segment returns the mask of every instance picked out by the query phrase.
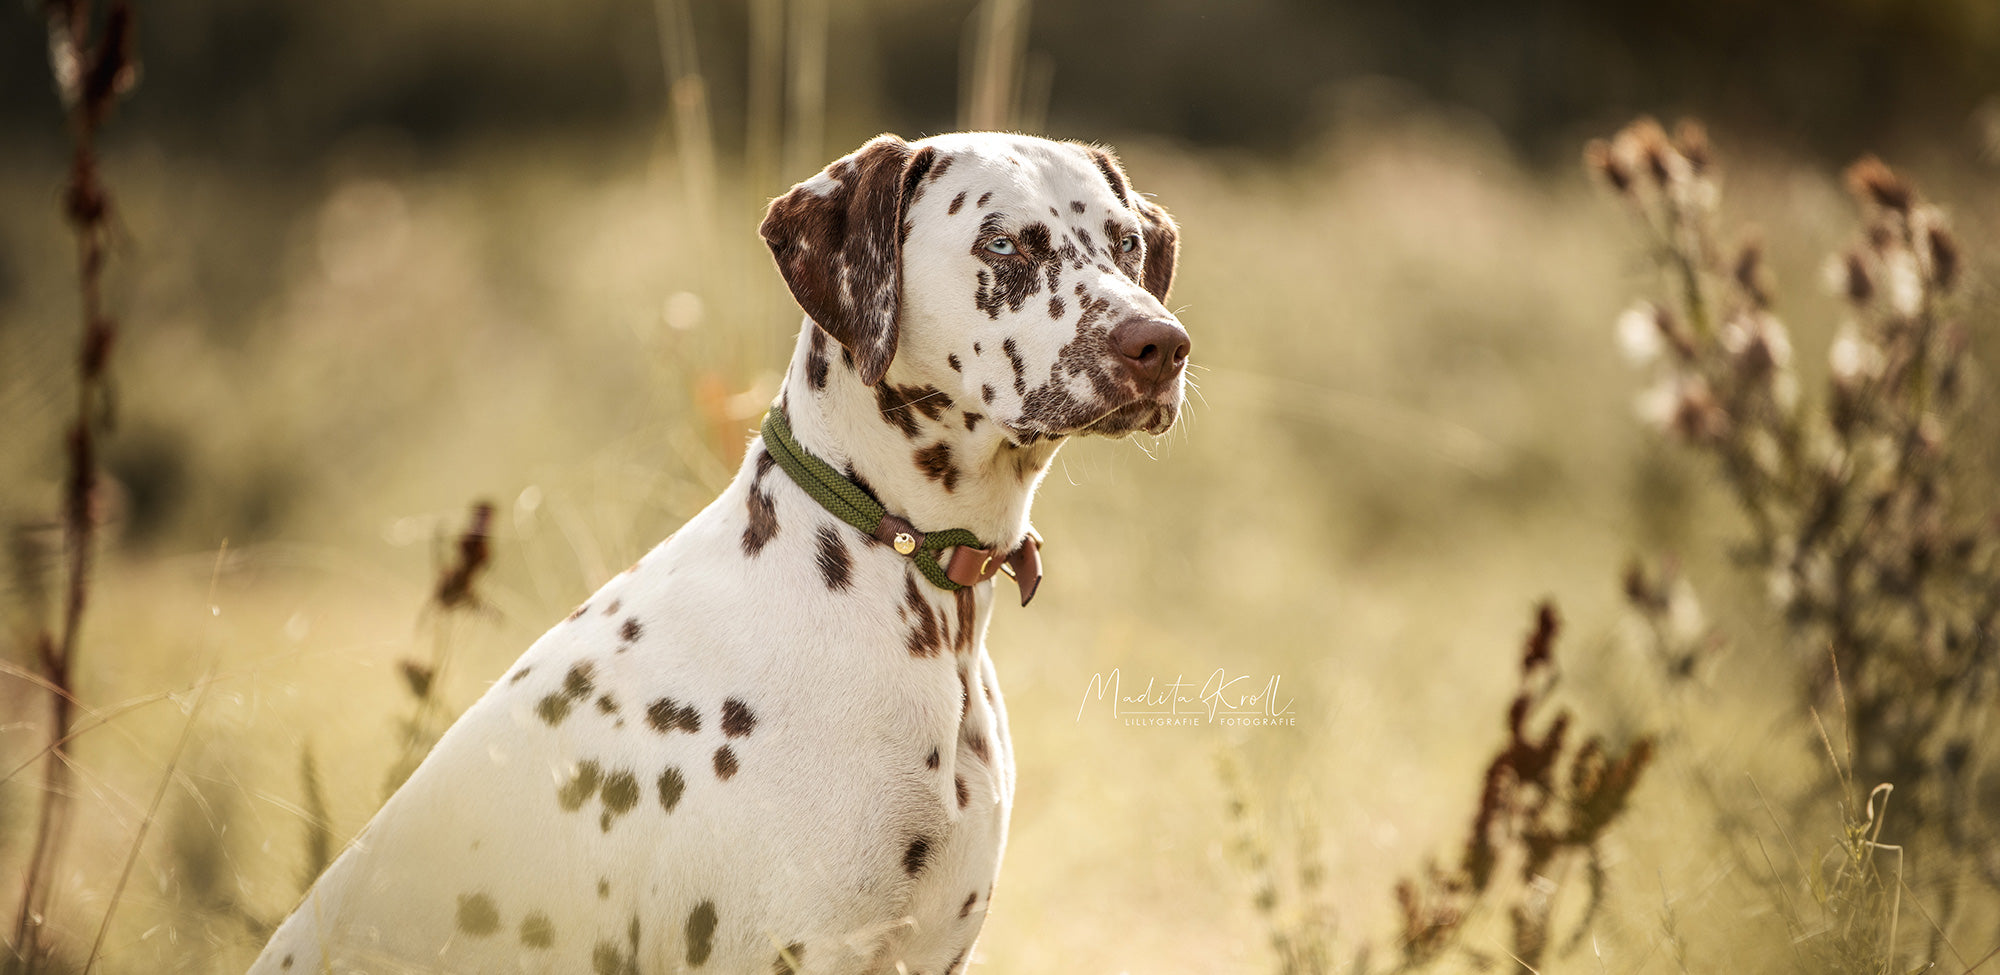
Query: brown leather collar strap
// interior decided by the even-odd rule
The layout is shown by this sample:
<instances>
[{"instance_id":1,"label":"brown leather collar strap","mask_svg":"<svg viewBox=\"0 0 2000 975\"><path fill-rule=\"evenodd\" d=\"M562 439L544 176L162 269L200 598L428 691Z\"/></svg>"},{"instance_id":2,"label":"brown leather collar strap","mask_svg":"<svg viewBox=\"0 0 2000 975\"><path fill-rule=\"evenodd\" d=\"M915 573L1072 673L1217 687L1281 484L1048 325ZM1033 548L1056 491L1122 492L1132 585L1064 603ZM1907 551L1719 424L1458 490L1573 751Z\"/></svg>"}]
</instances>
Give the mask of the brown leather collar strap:
<instances>
[{"instance_id":1,"label":"brown leather collar strap","mask_svg":"<svg viewBox=\"0 0 2000 975\"><path fill-rule=\"evenodd\" d=\"M1004 557L999 556L995 548L955 547L945 566L946 576L961 586L970 586L989 580L1004 569L1016 581L1021 593L1023 606L1027 605L1033 597L1041 579L1040 538L1031 528L1018 547Z\"/></svg>"}]
</instances>

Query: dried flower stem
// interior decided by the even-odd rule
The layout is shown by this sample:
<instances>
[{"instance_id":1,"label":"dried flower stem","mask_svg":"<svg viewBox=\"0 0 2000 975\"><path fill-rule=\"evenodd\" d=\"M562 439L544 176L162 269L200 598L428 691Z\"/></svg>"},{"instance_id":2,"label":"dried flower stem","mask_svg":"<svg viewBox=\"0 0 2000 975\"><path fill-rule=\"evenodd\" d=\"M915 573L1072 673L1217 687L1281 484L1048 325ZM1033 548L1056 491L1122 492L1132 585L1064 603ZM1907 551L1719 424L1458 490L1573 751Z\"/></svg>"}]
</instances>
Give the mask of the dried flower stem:
<instances>
[{"instance_id":1,"label":"dried flower stem","mask_svg":"<svg viewBox=\"0 0 2000 975\"><path fill-rule=\"evenodd\" d=\"M106 310L102 289L111 225L112 202L98 172L95 144L99 128L116 102L136 82L138 67L134 52L134 18L128 0L112 0L99 26L92 0L48 0L42 5L50 36L51 69L68 114L74 152L62 204L77 241L82 332L78 362L77 410L68 436L61 516L65 583L59 631L52 635L45 628L36 638L39 660L51 690L51 751L45 770L37 827L14 930L13 949L20 971L33 972L45 965L48 949L42 934L68 816L69 758L61 744L71 737L75 710L74 665L89 592L96 523L97 435L108 423L108 365L118 326Z\"/></svg>"}]
</instances>

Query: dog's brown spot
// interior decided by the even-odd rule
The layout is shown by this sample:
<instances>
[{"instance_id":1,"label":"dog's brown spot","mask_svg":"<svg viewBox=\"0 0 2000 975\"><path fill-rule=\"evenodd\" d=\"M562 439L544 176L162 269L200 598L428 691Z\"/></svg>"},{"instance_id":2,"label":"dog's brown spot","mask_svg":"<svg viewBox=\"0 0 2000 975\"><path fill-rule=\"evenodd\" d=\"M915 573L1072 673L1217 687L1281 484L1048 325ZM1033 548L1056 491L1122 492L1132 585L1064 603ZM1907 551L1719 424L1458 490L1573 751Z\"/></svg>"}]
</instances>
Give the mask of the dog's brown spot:
<instances>
[{"instance_id":1,"label":"dog's brown spot","mask_svg":"<svg viewBox=\"0 0 2000 975\"><path fill-rule=\"evenodd\" d=\"M1085 203L1077 200L1072 200L1069 205L1072 212L1076 214L1081 214L1085 213L1087 208Z\"/></svg>"},{"instance_id":2,"label":"dog's brown spot","mask_svg":"<svg viewBox=\"0 0 2000 975\"><path fill-rule=\"evenodd\" d=\"M635 776L630 771L619 771L605 777L600 788L600 796L604 809L600 822L602 831L608 832L611 824L615 819L629 811L638 803L639 789Z\"/></svg>"},{"instance_id":3,"label":"dog's brown spot","mask_svg":"<svg viewBox=\"0 0 2000 975\"><path fill-rule=\"evenodd\" d=\"M942 629L937 615L918 587L916 576L913 572L906 572L905 606L915 621L912 625L906 641L907 650L915 657L928 657L937 655L943 643Z\"/></svg>"},{"instance_id":4,"label":"dog's brown spot","mask_svg":"<svg viewBox=\"0 0 2000 975\"><path fill-rule=\"evenodd\" d=\"M558 801L563 810L573 812L578 810L591 798L597 794L601 780L601 769L597 762L586 760L578 763L570 779L558 792Z\"/></svg>"},{"instance_id":5,"label":"dog's brown spot","mask_svg":"<svg viewBox=\"0 0 2000 975\"><path fill-rule=\"evenodd\" d=\"M994 400L995 396L995 391L991 385L982 385L982 399L985 403L990 405Z\"/></svg>"},{"instance_id":6,"label":"dog's brown spot","mask_svg":"<svg viewBox=\"0 0 2000 975\"><path fill-rule=\"evenodd\" d=\"M517 683L526 677L530 673L531 667L524 666L510 675L508 680L509 684Z\"/></svg>"},{"instance_id":7,"label":"dog's brown spot","mask_svg":"<svg viewBox=\"0 0 2000 975\"><path fill-rule=\"evenodd\" d=\"M949 444L942 441L915 451L913 457L915 465L928 479L939 482L948 493L954 491L960 472L952 462L951 450Z\"/></svg>"},{"instance_id":8,"label":"dog's brown spot","mask_svg":"<svg viewBox=\"0 0 2000 975\"><path fill-rule=\"evenodd\" d=\"M282 970L290 970L294 963L294 955L288 954L282 958L281 967Z\"/></svg>"},{"instance_id":9,"label":"dog's brown spot","mask_svg":"<svg viewBox=\"0 0 2000 975\"><path fill-rule=\"evenodd\" d=\"M992 191L987 191L977 198L975 206L979 208L984 208L989 202L993 195Z\"/></svg>"},{"instance_id":10,"label":"dog's brown spot","mask_svg":"<svg viewBox=\"0 0 2000 975\"><path fill-rule=\"evenodd\" d=\"M576 703L589 697L594 689L594 666L588 661L579 661L571 667L565 676L563 686L559 691L546 695L537 704L537 714L548 724L553 727L565 720Z\"/></svg>"},{"instance_id":11,"label":"dog's brown spot","mask_svg":"<svg viewBox=\"0 0 2000 975\"><path fill-rule=\"evenodd\" d=\"M618 611L622 608L622 600L618 599L614 599L603 611L603 615L610 616L616 615Z\"/></svg>"},{"instance_id":12,"label":"dog's brown spot","mask_svg":"<svg viewBox=\"0 0 2000 975\"><path fill-rule=\"evenodd\" d=\"M990 761L989 746L986 738L981 734L974 732L966 735L964 739L966 746L982 761Z\"/></svg>"},{"instance_id":13,"label":"dog's brown spot","mask_svg":"<svg viewBox=\"0 0 2000 975\"><path fill-rule=\"evenodd\" d=\"M959 914L961 918L968 917L977 900L977 891L970 893L962 905Z\"/></svg>"},{"instance_id":14,"label":"dog's brown spot","mask_svg":"<svg viewBox=\"0 0 2000 975\"><path fill-rule=\"evenodd\" d=\"M852 565L850 556L836 529L829 525L822 525L817 532L818 547L816 561L828 590L840 591L848 589L852 582L851 575Z\"/></svg>"},{"instance_id":15,"label":"dog's brown spot","mask_svg":"<svg viewBox=\"0 0 2000 975\"><path fill-rule=\"evenodd\" d=\"M962 191L953 198L948 207L948 215L956 215L962 207L966 199L967 193Z\"/></svg>"},{"instance_id":16,"label":"dog's brown spot","mask_svg":"<svg viewBox=\"0 0 2000 975\"><path fill-rule=\"evenodd\" d=\"M947 355L947 365L955 372L962 372L962 364L958 356L954 353Z\"/></svg>"},{"instance_id":17,"label":"dog's brown spot","mask_svg":"<svg viewBox=\"0 0 2000 975\"><path fill-rule=\"evenodd\" d=\"M957 775L954 780L957 804L960 809L965 809L969 801L969 790L967 782L963 775Z\"/></svg>"},{"instance_id":18,"label":"dog's brown spot","mask_svg":"<svg viewBox=\"0 0 2000 975\"><path fill-rule=\"evenodd\" d=\"M810 335L807 365L807 377L812 389L822 391L825 387L829 370L829 364L826 352L827 337L825 331L814 324Z\"/></svg>"},{"instance_id":19,"label":"dog's brown spot","mask_svg":"<svg viewBox=\"0 0 2000 975\"><path fill-rule=\"evenodd\" d=\"M961 949L947 965L944 971L944 975L962 975L961 965L965 958L968 949Z\"/></svg>"},{"instance_id":20,"label":"dog's brown spot","mask_svg":"<svg viewBox=\"0 0 2000 975\"><path fill-rule=\"evenodd\" d=\"M735 775L739 769L738 761L733 751L727 744L718 748L713 755L713 765L715 773L719 779L726 781Z\"/></svg>"},{"instance_id":21,"label":"dog's brown spot","mask_svg":"<svg viewBox=\"0 0 2000 975\"><path fill-rule=\"evenodd\" d=\"M519 938L522 945L528 948L538 950L550 948L554 944L555 930L552 921L548 915L542 912L531 912L524 917L519 927Z\"/></svg>"},{"instance_id":22,"label":"dog's brown spot","mask_svg":"<svg viewBox=\"0 0 2000 975\"><path fill-rule=\"evenodd\" d=\"M779 530L773 497L762 489L761 482L776 462L767 451L760 450L756 463L756 470L747 495L748 523L742 533L741 544L746 556L755 557L773 539Z\"/></svg>"},{"instance_id":23,"label":"dog's brown spot","mask_svg":"<svg viewBox=\"0 0 2000 975\"><path fill-rule=\"evenodd\" d=\"M773 975L799 975L803 970L803 960L805 953L805 944L798 942L793 942L785 947L774 961L771 970Z\"/></svg>"},{"instance_id":24,"label":"dog's brown spot","mask_svg":"<svg viewBox=\"0 0 2000 975\"><path fill-rule=\"evenodd\" d=\"M935 420L950 402L948 397L932 386L900 387L884 382L875 387L878 411L885 422L900 429L907 438L915 438L921 429L918 419L919 414Z\"/></svg>"},{"instance_id":25,"label":"dog's brown spot","mask_svg":"<svg viewBox=\"0 0 2000 975\"><path fill-rule=\"evenodd\" d=\"M692 734L700 732L700 713L691 705L682 705L670 698L659 698L647 707L647 721L658 732L664 734L677 730Z\"/></svg>"},{"instance_id":26,"label":"dog's brown spot","mask_svg":"<svg viewBox=\"0 0 2000 975\"><path fill-rule=\"evenodd\" d=\"M1048 305L1048 313L1050 318L1059 320L1063 317L1066 311L1065 304L1060 296L1052 295L1049 300Z\"/></svg>"},{"instance_id":27,"label":"dog's brown spot","mask_svg":"<svg viewBox=\"0 0 2000 975\"><path fill-rule=\"evenodd\" d=\"M703 901L691 911L685 926L687 946L686 960L691 967L699 967L707 961L712 951L714 935L718 920L716 909L712 901Z\"/></svg>"},{"instance_id":28,"label":"dog's brown spot","mask_svg":"<svg viewBox=\"0 0 2000 975\"><path fill-rule=\"evenodd\" d=\"M638 641L643 632L640 622L634 617L628 617L621 626L620 633L621 638L624 642L631 643Z\"/></svg>"},{"instance_id":29,"label":"dog's brown spot","mask_svg":"<svg viewBox=\"0 0 2000 975\"><path fill-rule=\"evenodd\" d=\"M566 619L566 621L573 621L579 618L587 612L590 607L588 601L576 607Z\"/></svg>"},{"instance_id":30,"label":"dog's brown spot","mask_svg":"<svg viewBox=\"0 0 2000 975\"><path fill-rule=\"evenodd\" d=\"M926 759L926 765L929 770L938 770L940 763L940 752L938 748L933 748L928 755Z\"/></svg>"},{"instance_id":31,"label":"dog's brown spot","mask_svg":"<svg viewBox=\"0 0 2000 975\"><path fill-rule=\"evenodd\" d=\"M1014 387L1017 395L1025 395L1026 391L1025 376L1025 363L1016 346L1014 339L1010 337L1003 341L1003 350L1009 359L1014 375Z\"/></svg>"},{"instance_id":32,"label":"dog's brown spot","mask_svg":"<svg viewBox=\"0 0 2000 975\"><path fill-rule=\"evenodd\" d=\"M973 646L976 609L976 599L972 587L965 587L954 592L957 614L957 630L954 639L954 648L962 653Z\"/></svg>"},{"instance_id":33,"label":"dog's brown spot","mask_svg":"<svg viewBox=\"0 0 2000 975\"><path fill-rule=\"evenodd\" d=\"M973 342L973 350L975 355L979 355L983 353L982 344L979 342Z\"/></svg>"},{"instance_id":34,"label":"dog's brown spot","mask_svg":"<svg viewBox=\"0 0 2000 975\"><path fill-rule=\"evenodd\" d=\"M600 713L607 715L616 715L618 707L615 699L608 693L599 696L596 702L597 708Z\"/></svg>"},{"instance_id":35,"label":"dog's brown spot","mask_svg":"<svg viewBox=\"0 0 2000 975\"><path fill-rule=\"evenodd\" d=\"M610 892L610 886L607 878L600 878L597 887L598 895L600 899L607 899Z\"/></svg>"},{"instance_id":36,"label":"dog's brown spot","mask_svg":"<svg viewBox=\"0 0 2000 975\"><path fill-rule=\"evenodd\" d=\"M685 793L686 784L685 779L677 767L670 766L663 771L657 783L659 800L663 810L671 814ZM600 885L600 896L604 896L608 891L607 887Z\"/></svg>"},{"instance_id":37,"label":"dog's brown spot","mask_svg":"<svg viewBox=\"0 0 2000 975\"><path fill-rule=\"evenodd\" d=\"M912 840L905 849L902 862L906 873L914 876L927 866L930 854L930 840L925 837L919 837Z\"/></svg>"},{"instance_id":38,"label":"dog's brown spot","mask_svg":"<svg viewBox=\"0 0 2000 975\"><path fill-rule=\"evenodd\" d=\"M500 920L496 906L491 897L483 893L458 895L456 923L459 930L476 937L488 936L498 930Z\"/></svg>"},{"instance_id":39,"label":"dog's brown spot","mask_svg":"<svg viewBox=\"0 0 2000 975\"><path fill-rule=\"evenodd\" d=\"M965 429L970 432L975 430L980 420L984 419L983 415L975 412L968 411L964 413L962 418Z\"/></svg>"},{"instance_id":40,"label":"dog's brown spot","mask_svg":"<svg viewBox=\"0 0 2000 975\"><path fill-rule=\"evenodd\" d=\"M756 726L757 720L751 708L738 699L730 698L725 701L722 710L721 727L726 737L742 737L750 735Z\"/></svg>"}]
</instances>

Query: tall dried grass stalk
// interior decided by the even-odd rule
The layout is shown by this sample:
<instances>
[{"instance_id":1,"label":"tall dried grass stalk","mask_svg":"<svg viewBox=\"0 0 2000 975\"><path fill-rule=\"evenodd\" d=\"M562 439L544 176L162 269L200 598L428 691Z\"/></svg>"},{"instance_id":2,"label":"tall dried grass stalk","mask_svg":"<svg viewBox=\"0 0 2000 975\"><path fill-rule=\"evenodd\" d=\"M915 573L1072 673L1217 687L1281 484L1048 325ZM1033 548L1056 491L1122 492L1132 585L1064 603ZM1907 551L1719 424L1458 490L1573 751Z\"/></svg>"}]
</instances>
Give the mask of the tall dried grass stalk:
<instances>
[{"instance_id":1,"label":"tall dried grass stalk","mask_svg":"<svg viewBox=\"0 0 2000 975\"><path fill-rule=\"evenodd\" d=\"M828 0L792 0L792 17L789 34L791 62L787 112L788 129L784 157L784 170L787 177L801 179L820 168L825 161L825 120L827 109L828 48L830 27Z\"/></svg>"},{"instance_id":2,"label":"tall dried grass stalk","mask_svg":"<svg viewBox=\"0 0 2000 975\"><path fill-rule=\"evenodd\" d=\"M966 66L962 88L961 127L972 130L1004 130L1019 126L1026 61L1026 44L1031 10L1029 0L982 0L969 24L966 53L961 62Z\"/></svg>"},{"instance_id":3,"label":"tall dried grass stalk","mask_svg":"<svg viewBox=\"0 0 2000 975\"><path fill-rule=\"evenodd\" d=\"M50 959L44 932L69 815L70 758L63 743L70 740L77 701L74 691L75 666L89 593L98 513L98 438L111 424L108 366L119 327L103 300L103 278L112 230L112 200L97 170L96 139L101 124L138 79L134 15L128 0L112 0L101 16L92 0L46 0L42 8L48 26L51 70L68 115L73 151L62 207L77 240L82 331L77 367L78 381L76 414L68 435L61 515L64 583L60 628L53 634L45 627L34 637L43 673L52 692L51 748L45 770L36 830L14 929L12 967L24 972L40 971Z\"/></svg>"}]
</instances>

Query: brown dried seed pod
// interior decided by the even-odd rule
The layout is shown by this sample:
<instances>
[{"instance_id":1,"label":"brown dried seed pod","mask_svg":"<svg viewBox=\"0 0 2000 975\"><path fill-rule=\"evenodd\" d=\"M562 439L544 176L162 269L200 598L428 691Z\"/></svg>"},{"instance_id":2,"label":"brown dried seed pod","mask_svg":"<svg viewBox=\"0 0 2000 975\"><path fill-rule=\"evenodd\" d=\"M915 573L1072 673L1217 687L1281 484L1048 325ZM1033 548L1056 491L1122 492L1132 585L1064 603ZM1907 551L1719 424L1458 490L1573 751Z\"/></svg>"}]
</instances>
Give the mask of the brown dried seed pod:
<instances>
[{"instance_id":1,"label":"brown dried seed pod","mask_svg":"<svg viewBox=\"0 0 2000 975\"><path fill-rule=\"evenodd\" d=\"M1603 180L1615 191L1622 195L1630 191L1632 183L1631 175L1613 152L1609 143L1601 139L1594 139L1587 144L1584 151L1584 160L1587 170Z\"/></svg>"},{"instance_id":2,"label":"brown dried seed pod","mask_svg":"<svg viewBox=\"0 0 2000 975\"><path fill-rule=\"evenodd\" d=\"M1899 212L1906 212L1912 204L1914 194L1907 184L1879 159L1871 155L1862 158L1849 167L1846 173L1846 180L1850 191L1862 202Z\"/></svg>"}]
</instances>

